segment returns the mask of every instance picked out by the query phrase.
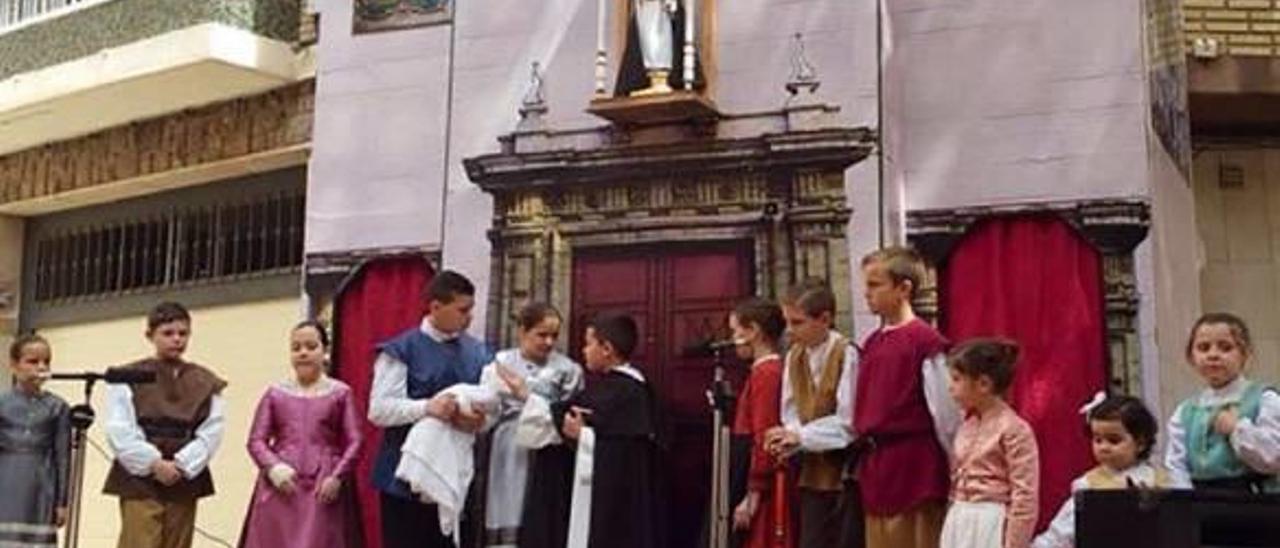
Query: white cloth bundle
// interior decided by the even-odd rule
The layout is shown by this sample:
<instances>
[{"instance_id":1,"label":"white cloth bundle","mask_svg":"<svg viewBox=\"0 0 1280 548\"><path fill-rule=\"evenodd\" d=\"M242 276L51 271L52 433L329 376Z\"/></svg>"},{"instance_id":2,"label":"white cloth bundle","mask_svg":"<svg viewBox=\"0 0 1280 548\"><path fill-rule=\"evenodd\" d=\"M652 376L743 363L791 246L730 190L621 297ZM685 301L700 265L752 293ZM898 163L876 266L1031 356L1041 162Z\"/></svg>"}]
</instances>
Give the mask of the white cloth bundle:
<instances>
[{"instance_id":1,"label":"white cloth bundle","mask_svg":"<svg viewBox=\"0 0 1280 548\"><path fill-rule=\"evenodd\" d=\"M441 532L454 537L457 544L459 534L458 525L474 470L473 452L474 434L455 429L451 425L432 416L428 416L418 421L410 430L401 448L402 455L395 473L396 478L405 481L422 502L437 505ZM446 389L441 393L454 395L460 408L472 406L488 409L497 409L498 395L491 387L459 384Z\"/></svg>"}]
</instances>

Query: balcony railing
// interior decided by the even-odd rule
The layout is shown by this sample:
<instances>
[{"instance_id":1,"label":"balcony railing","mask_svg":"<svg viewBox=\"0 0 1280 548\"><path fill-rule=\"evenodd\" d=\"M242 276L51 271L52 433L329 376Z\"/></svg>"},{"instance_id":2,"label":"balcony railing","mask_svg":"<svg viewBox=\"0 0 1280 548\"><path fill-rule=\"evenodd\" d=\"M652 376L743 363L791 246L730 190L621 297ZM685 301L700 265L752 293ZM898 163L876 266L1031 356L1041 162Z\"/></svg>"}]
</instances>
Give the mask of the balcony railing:
<instances>
[{"instance_id":1,"label":"balcony railing","mask_svg":"<svg viewBox=\"0 0 1280 548\"><path fill-rule=\"evenodd\" d=\"M0 0L0 33L16 28L32 21L55 16L109 0Z\"/></svg>"},{"instance_id":2,"label":"balcony railing","mask_svg":"<svg viewBox=\"0 0 1280 548\"><path fill-rule=\"evenodd\" d=\"M204 24L211 23L248 31L261 37L295 45L299 37L301 0L0 0L0 83L12 76L91 56L106 49L115 48Z\"/></svg>"}]
</instances>

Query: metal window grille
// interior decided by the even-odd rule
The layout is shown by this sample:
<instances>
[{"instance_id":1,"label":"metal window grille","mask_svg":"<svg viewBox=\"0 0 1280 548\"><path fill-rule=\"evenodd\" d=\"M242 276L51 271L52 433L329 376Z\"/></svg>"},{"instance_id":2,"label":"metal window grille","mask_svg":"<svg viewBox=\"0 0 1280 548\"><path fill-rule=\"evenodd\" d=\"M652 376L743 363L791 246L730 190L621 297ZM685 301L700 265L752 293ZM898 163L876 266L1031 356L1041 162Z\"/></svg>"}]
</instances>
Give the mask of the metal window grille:
<instances>
[{"instance_id":1,"label":"metal window grille","mask_svg":"<svg viewBox=\"0 0 1280 548\"><path fill-rule=\"evenodd\" d=\"M236 279L291 270L302 265L305 197L299 192L277 192L246 201L188 207L115 224L89 226L52 233L34 242L35 301L45 303L108 296Z\"/></svg>"},{"instance_id":2,"label":"metal window grille","mask_svg":"<svg viewBox=\"0 0 1280 548\"><path fill-rule=\"evenodd\" d=\"M69 11L84 4L89 3L94 0L0 0L0 31L37 17L62 11Z\"/></svg>"}]
</instances>

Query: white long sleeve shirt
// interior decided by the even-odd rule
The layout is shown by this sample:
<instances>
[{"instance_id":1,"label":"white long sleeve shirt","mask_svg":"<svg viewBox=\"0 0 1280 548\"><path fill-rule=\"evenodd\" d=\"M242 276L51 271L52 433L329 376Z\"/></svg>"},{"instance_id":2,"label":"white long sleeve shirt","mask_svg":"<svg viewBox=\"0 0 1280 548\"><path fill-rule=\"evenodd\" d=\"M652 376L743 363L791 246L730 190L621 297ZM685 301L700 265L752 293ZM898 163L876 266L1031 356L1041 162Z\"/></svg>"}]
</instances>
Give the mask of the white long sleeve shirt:
<instances>
[{"instance_id":1,"label":"white long sleeve shirt","mask_svg":"<svg viewBox=\"0 0 1280 548\"><path fill-rule=\"evenodd\" d=\"M855 349L850 346L845 349L844 367L837 389L837 413L802 424L795 405L789 371L783 373L781 420L784 428L799 433L801 450L808 452L822 452L847 447L858 434L852 430L853 412L856 395L855 384L858 372L858 361ZM960 410L948 392L949 373L945 354L940 353L922 363L923 390L940 444L950 455L954 438L962 419ZM808 365L815 382L820 379L831 346L837 339L836 332L829 332L827 339L817 346L808 349Z\"/></svg>"},{"instance_id":2,"label":"white long sleeve shirt","mask_svg":"<svg viewBox=\"0 0 1280 548\"><path fill-rule=\"evenodd\" d=\"M1280 474L1280 395L1269 389L1262 394L1259 411L1255 421L1241 416L1229 439L1232 449L1244 464L1258 473L1267 474ZM1181 419L1184 406L1191 402L1204 406L1222 405L1239 401L1250 382L1241 376L1221 389L1206 388L1192 398L1179 404L1168 422L1168 441L1165 458L1165 466L1177 481L1189 484L1190 472L1187 460L1186 431Z\"/></svg>"},{"instance_id":3,"label":"white long sleeve shirt","mask_svg":"<svg viewBox=\"0 0 1280 548\"><path fill-rule=\"evenodd\" d=\"M857 357L853 347L846 345L836 392L837 403L835 413L802 424L798 411L790 378L790 363L786 364L782 377L781 400L781 422L785 429L799 434L801 450L807 452L821 452L841 449L848 446L854 438L852 424L854 404L854 388L853 383L857 376ZM830 331L823 342L807 349L807 364L816 384L822 377L832 346L842 339L836 332Z\"/></svg>"},{"instance_id":4,"label":"white long sleeve shirt","mask_svg":"<svg viewBox=\"0 0 1280 548\"><path fill-rule=\"evenodd\" d=\"M399 360L381 352L374 362L374 376L371 388L368 418L374 425L384 428L414 423L427 416L427 399L412 399L408 397L408 366ZM458 334L447 334L436 329L430 322L430 316L425 316L420 325L421 331L436 342L444 342L457 338Z\"/></svg>"},{"instance_id":5,"label":"white long sleeve shirt","mask_svg":"<svg viewBox=\"0 0 1280 548\"><path fill-rule=\"evenodd\" d=\"M104 427L109 444L123 468L132 475L144 477L151 474L151 466L163 456L158 448L146 440L145 434L137 422L136 411L133 404L133 392L127 384L109 384L106 393L106 412ZM193 478L205 470L210 460L221 444L225 428L225 400L219 395L213 395L209 415L197 428L192 439L175 454L173 460L186 478Z\"/></svg>"}]
</instances>

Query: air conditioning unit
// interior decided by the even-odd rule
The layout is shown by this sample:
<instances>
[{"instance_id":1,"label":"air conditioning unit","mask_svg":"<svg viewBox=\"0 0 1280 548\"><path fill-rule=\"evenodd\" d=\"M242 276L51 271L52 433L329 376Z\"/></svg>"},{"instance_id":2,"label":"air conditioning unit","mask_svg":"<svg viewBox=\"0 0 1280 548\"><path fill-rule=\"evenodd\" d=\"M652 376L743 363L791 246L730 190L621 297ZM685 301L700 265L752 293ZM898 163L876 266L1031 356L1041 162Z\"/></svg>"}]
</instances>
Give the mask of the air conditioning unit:
<instances>
[{"instance_id":1,"label":"air conditioning unit","mask_svg":"<svg viewBox=\"0 0 1280 548\"><path fill-rule=\"evenodd\" d=\"M1194 39L1192 45L1192 55L1198 59L1215 59L1222 55L1222 45L1220 41L1214 38L1201 36Z\"/></svg>"}]
</instances>

